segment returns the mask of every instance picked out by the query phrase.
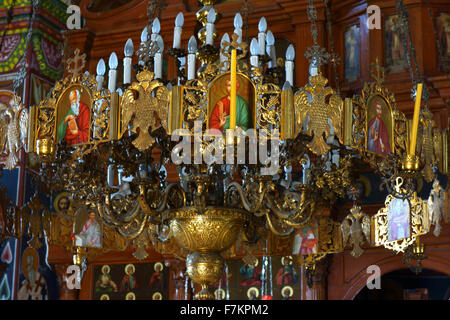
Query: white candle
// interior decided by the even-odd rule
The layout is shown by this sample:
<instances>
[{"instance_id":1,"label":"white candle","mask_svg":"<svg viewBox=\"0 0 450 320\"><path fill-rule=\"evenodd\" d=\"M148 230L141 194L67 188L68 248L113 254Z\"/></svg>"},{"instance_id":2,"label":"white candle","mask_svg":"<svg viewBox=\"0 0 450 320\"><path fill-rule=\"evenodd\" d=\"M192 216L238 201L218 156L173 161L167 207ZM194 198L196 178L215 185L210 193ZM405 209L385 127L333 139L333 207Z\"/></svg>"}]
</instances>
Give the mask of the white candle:
<instances>
[{"instance_id":1,"label":"white candle","mask_svg":"<svg viewBox=\"0 0 450 320\"><path fill-rule=\"evenodd\" d=\"M182 57L178 58L178 59L180 62L180 69L184 71L185 71L186 61L186 56ZM181 79L182 78L178 77L178 86L182 85L181 84Z\"/></svg>"},{"instance_id":2,"label":"white candle","mask_svg":"<svg viewBox=\"0 0 450 320\"><path fill-rule=\"evenodd\" d=\"M125 45L124 51L125 57L123 61L124 68L123 83L127 84L131 83L131 79L132 59L131 57L134 49L132 39L128 39Z\"/></svg>"},{"instance_id":3,"label":"white candle","mask_svg":"<svg viewBox=\"0 0 450 320\"><path fill-rule=\"evenodd\" d=\"M240 43L242 42L242 29L243 21L241 16L240 13L238 13L235 15L234 22L234 28L235 26L234 32L237 36L238 34L238 38L237 42Z\"/></svg>"},{"instance_id":4,"label":"white candle","mask_svg":"<svg viewBox=\"0 0 450 320\"><path fill-rule=\"evenodd\" d=\"M144 43L148 41L148 27L146 26L143 30L141 34L141 42L140 46L142 47L142 46L146 44ZM141 67L142 65L143 67L144 63L143 61L139 61L138 63Z\"/></svg>"},{"instance_id":5,"label":"white candle","mask_svg":"<svg viewBox=\"0 0 450 320\"><path fill-rule=\"evenodd\" d=\"M157 79L162 79L162 53L164 49L164 43L162 38L159 34L156 39L156 42L159 49L158 50L154 57L154 78Z\"/></svg>"},{"instance_id":6,"label":"white candle","mask_svg":"<svg viewBox=\"0 0 450 320\"><path fill-rule=\"evenodd\" d=\"M259 50L259 54L261 55L265 55L266 42L265 40L266 36L265 32L267 28L267 23L265 17L262 17L258 25L259 32L258 34Z\"/></svg>"},{"instance_id":7,"label":"white candle","mask_svg":"<svg viewBox=\"0 0 450 320\"><path fill-rule=\"evenodd\" d=\"M189 53L187 59L187 69L188 67L187 74L187 80L193 80L195 77L195 63L196 59L195 54L197 51L197 42L194 36L191 36L191 37L188 43L188 51Z\"/></svg>"},{"instance_id":8,"label":"white candle","mask_svg":"<svg viewBox=\"0 0 450 320\"><path fill-rule=\"evenodd\" d=\"M109 69L110 67L109 74L108 89L111 93L115 91L116 87L117 73L118 60L117 56L114 51L110 56L109 61Z\"/></svg>"},{"instance_id":9,"label":"white candle","mask_svg":"<svg viewBox=\"0 0 450 320\"><path fill-rule=\"evenodd\" d=\"M216 18L216 14L214 8L211 8L208 14L207 18L206 31L207 31L206 38L206 44L211 45L213 45L213 41L214 23Z\"/></svg>"},{"instance_id":10,"label":"white candle","mask_svg":"<svg viewBox=\"0 0 450 320\"><path fill-rule=\"evenodd\" d=\"M179 49L181 45L181 41L182 27L184 23L184 18L183 13L179 12L175 20L174 36L173 41L173 48Z\"/></svg>"},{"instance_id":11,"label":"white candle","mask_svg":"<svg viewBox=\"0 0 450 320\"><path fill-rule=\"evenodd\" d=\"M271 31L269 30L267 33L266 42L267 40L267 53L268 55L271 59L271 61L269 61L269 68L275 68L277 64L276 63L275 43L275 39Z\"/></svg>"},{"instance_id":12,"label":"white candle","mask_svg":"<svg viewBox=\"0 0 450 320\"><path fill-rule=\"evenodd\" d=\"M158 34L159 36L160 28L160 22L158 18L155 18L152 24L152 28L151 41L156 41Z\"/></svg>"},{"instance_id":13,"label":"white candle","mask_svg":"<svg viewBox=\"0 0 450 320\"><path fill-rule=\"evenodd\" d=\"M293 60L295 59L295 50L293 46L294 45L290 45L287 50L286 53L285 72L286 70L286 81L288 81L293 88L294 85L293 77L294 73L294 64Z\"/></svg>"},{"instance_id":14,"label":"white candle","mask_svg":"<svg viewBox=\"0 0 450 320\"><path fill-rule=\"evenodd\" d=\"M101 90L103 86L104 75L106 71L105 61L102 59L101 58L97 65L97 74L96 78L97 84L97 91Z\"/></svg>"},{"instance_id":15,"label":"white candle","mask_svg":"<svg viewBox=\"0 0 450 320\"><path fill-rule=\"evenodd\" d=\"M254 38L251 40L250 49L251 56L250 59L250 64L255 67L258 67L258 63L259 61L258 57L259 47L258 42L256 38Z\"/></svg>"},{"instance_id":16,"label":"white candle","mask_svg":"<svg viewBox=\"0 0 450 320\"><path fill-rule=\"evenodd\" d=\"M108 167L107 174L107 183L109 187L114 187L114 181L115 173L113 165L109 165Z\"/></svg>"}]
</instances>

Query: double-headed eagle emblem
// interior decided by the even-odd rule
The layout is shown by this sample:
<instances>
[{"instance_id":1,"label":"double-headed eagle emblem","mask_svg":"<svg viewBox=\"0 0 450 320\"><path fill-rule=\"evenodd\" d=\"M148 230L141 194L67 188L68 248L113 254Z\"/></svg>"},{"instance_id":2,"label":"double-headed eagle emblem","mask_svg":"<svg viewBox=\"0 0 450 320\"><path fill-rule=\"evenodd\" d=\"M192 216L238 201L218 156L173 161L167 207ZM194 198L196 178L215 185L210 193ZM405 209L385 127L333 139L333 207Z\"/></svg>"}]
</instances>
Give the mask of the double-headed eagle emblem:
<instances>
[{"instance_id":1,"label":"double-headed eagle emblem","mask_svg":"<svg viewBox=\"0 0 450 320\"><path fill-rule=\"evenodd\" d=\"M334 90L330 87L325 87L328 80L320 74L315 76L310 76L310 84L308 84L295 94L296 131L296 135L301 132L308 115L309 119L306 130L309 135L313 135L313 140L307 145L314 154L322 155L328 152L330 148L327 144L325 138L329 138L331 129L328 120L330 119L336 135L342 143L341 124L341 116L343 108L343 101L338 95L334 95Z\"/></svg>"},{"instance_id":2,"label":"double-headed eagle emblem","mask_svg":"<svg viewBox=\"0 0 450 320\"><path fill-rule=\"evenodd\" d=\"M17 152L23 147L27 147L28 125L28 111L21 103L21 97L14 96L9 106L0 103L0 154L6 154L7 156L5 163L6 167L10 170L14 169L18 162Z\"/></svg>"},{"instance_id":3,"label":"double-headed eagle emblem","mask_svg":"<svg viewBox=\"0 0 450 320\"><path fill-rule=\"evenodd\" d=\"M362 212L360 206L354 205L350 210L350 212L343 221L341 225L342 232L343 238L343 242L344 248L349 241L353 248L351 255L357 259L364 251L360 246L366 241L370 244L370 231L371 225L369 216Z\"/></svg>"},{"instance_id":4,"label":"double-headed eagle emblem","mask_svg":"<svg viewBox=\"0 0 450 320\"><path fill-rule=\"evenodd\" d=\"M122 121L121 131L122 135L128 129L128 125L131 123L131 131L139 135L133 142L134 146L140 150L145 150L154 144L154 139L151 135L152 132L161 126L167 131L168 108L169 100L169 91L160 81L153 80L154 74L146 69L137 75L138 83L134 82L125 92L123 96L121 111Z\"/></svg>"}]
</instances>

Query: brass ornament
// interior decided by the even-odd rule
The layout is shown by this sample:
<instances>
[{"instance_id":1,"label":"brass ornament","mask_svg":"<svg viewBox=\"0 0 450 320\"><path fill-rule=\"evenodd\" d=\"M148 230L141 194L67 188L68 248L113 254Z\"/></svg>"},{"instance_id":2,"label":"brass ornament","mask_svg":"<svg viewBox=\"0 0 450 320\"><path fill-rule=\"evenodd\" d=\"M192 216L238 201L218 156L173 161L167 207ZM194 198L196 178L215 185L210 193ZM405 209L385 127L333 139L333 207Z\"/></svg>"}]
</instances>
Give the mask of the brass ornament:
<instances>
[{"instance_id":1,"label":"brass ornament","mask_svg":"<svg viewBox=\"0 0 450 320\"><path fill-rule=\"evenodd\" d=\"M81 54L80 56L80 51L77 47L74 52L74 56L71 58L67 59L67 64L66 68L68 72L69 73L70 73L72 78L75 78L79 76L84 68L86 63L86 53Z\"/></svg>"},{"instance_id":2,"label":"brass ornament","mask_svg":"<svg viewBox=\"0 0 450 320\"><path fill-rule=\"evenodd\" d=\"M121 111L121 136L125 133L130 122L132 123L131 132L138 133L138 137L133 141L133 145L140 150L145 150L152 146L155 139L151 136L151 132L156 130L161 126L167 131L167 126L169 99L169 90L160 82L153 79L154 74L144 67L144 70L136 76L139 82L134 82L125 92L122 98ZM155 94L154 98L151 93Z\"/></svg>"},{"instance_id":3,"label":"brass ornament","mask_svg":"<svg viewBox=\"0 0 450 320\"><path fill-rule=\"evenodd\" d=\"M436 166L439 164L441 156L441 136L440 132L437 128L435 121L433 119L433 115L426 105L421 114L420 123L421 125L419 130L421 134L418 134L418 144L416 149L416 154L420 155L420 160L424 165L423 174L424 178L427 182L431 182L435 177L432 167Z\"/></svg>"},{"instance_id":4,"label":"brass ornament","mask_svg":"<svg viewBox=\"0 0 450 320\"><path fill-rule=\"evenodd\" d=\"M343 241L344 247L348 242L353 248L350 254L357 259L364 251L360 246L366 242L370 243L371 235L370 233L371 225L370 217L362 211L360 206L354 204L350 210L350 214L348 214L341 224L342 231L343 237Z\"/></svg>"},{"instance_id":5,"label":"brass ornament","mask_svg":"<svg viewBox=\"0 0 450 320\"><path fill-rule=\"evenodd\" d=\"M309 149L314 153L320 155L327 153L330 149L323 137L323 133L328 138L331 134L331 129L328 123L329 118L331 121L337 137L342 141L341 124L341 116L343 108L343 101L334 91L331 87L325 87L328 80L320 74L319 75L310 77L310 83L298 91L295 95L296 135L301 132L308 115L310 120L306 131L309 136L314 135L312 140L308 145ZM329 99L327 103L328 96Z\"/></svg>"},{"instance_id":6,"label":"brass ornament","mask_svg":"<svg viewBox=\"0 0 450 320\"><path fill-rule=\"evenodd\" d=\"M383 246L388 249L398 252L403 252L412 244L413 244L418 236L423 235L429 232L429 215L427 206L425 202L416 195L415 191L407 200L409 204L410 212L410 217L409 222L410 228L409 237L393 241L389 241L388 234L389 223L388 219L389 207L390 202L397 198L392 195L388 195L385 202L385 207L379 210L377 214L372 217L373 233L373 244L376 246ZM397 193L402 193L406 194L409 192L401 186L401 182L397 186Z\"/></svg>"},{"instance_id":7,"label":"brass ornament","mask_svg":"<svg viewBox=\"0 0 450 320\"><path fill-rule=\"evenodd\" d=\"M18 163L19 159L17 154L22 147L27 151L28 125L28 111L21 103L21 98L15 95L14 95L10 103L12 107L8 107L4 104L0 103L0 155L5 155L6 158L4 162L5 166L10 170L14 169Z\"/></svg>"},{"instance_id":8,"label":"brass ornament","mask_svg":"<svg viewBox=\"0 0 450 320\"><path fill-rule=\"evenodd\" d=\"M42 247L42 243L38 238L44 238L44 235L49 236L51 232L51 217L50 213L41 202L36 193L31 201L26 204L21 208L22 224L22 229L24 233L32 238L27 242L29 246L37 250Z\"/></svg>"}]
</instances>

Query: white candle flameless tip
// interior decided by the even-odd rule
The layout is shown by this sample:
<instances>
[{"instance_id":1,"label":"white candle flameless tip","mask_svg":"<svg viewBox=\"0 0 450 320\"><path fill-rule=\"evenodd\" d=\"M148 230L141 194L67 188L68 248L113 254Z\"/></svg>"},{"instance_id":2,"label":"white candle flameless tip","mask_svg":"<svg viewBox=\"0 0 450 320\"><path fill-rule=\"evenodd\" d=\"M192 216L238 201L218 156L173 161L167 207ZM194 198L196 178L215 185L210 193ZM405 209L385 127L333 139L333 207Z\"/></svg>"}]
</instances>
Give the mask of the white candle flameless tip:
<instances>
[{"instance_id":1,"label":"white candle flameless tip","mask_svg":"<svg viewBox=\"0 0 450 320\"><path fill-rule=\"evenodd\" d=\"M272 46L275 44L275 39L272 32L270 30L267 32L266 39L267 45Z\"/></svg>"},{"instance_id":2,"label":"white candle flameless tip","mask_svg":"<svg viewBox=\"0 0 450 320\"><path fill-rule=\"evenodd\" d=\"M182 27L184 23L184 16L182 12L179 12L175 20L175 26L178 27Z\"/></svg>"},{"instance_id":3,"label":"white candle flameless tip","mask_svg":"<svg viewBox=\"0 0 450 320\"><path fill-rule=\"evenodd\" d=\"M259 22L258 27L259 32L265 32L267 29L267 22L265 18L266 17L262 17Z\"/></svg>"},{"instance_id":4,"label":"white candle flameless tip","mask_svg":"<svg viewBox=\"0 0 450 320\"><path fill-rule=\"evenodd\" d=\"M160 31L160 22L158 18L155 18L152 24L152 33L154 34L158 34Z\"/></svg>"},{"instance_id":5,"label":"white candle flameless tip","mask_svg":"<svg viewBox=\"0 0 450 320\"><path fill-rule=\"evenodd\" d=\"M193 54L197 52L197 42L195 36L191 36L188 43L188 52L191 54Z\"/></svg>"},{"instance_id":6,"label":"white candle flameless tip","mask_svg":"<svg viewBox=\"0 0 450 320\"><path fill-rule=\"evenodd\" d=\"M293 45L291 43L288 48L286 52L286 59L289 61L293 61L295 58L295 50Z\"/></svg>"},{"instance_id":7,"label":"white candle flameless tip","mask_svg":"<svg viewBox=\"0 0 450 320\"><path fill-rule=\"evenodd\" d=\"M237 28L242 28L243 24L242 15L241 17L240 13L238 13L235 15L234 22L234 27Z\"/></svg>"},{"instance_id":8,"label":"white candle flameless tip","mask_svg":"<svg viewBox=\"0 0 450 320\"><path fill-rule=\"evenodd\" d=\"M109 68L111 69L115 69L113 70L117 69L118 65L118 60L117 56L115 52L112 52L109 59Z\"/></svg>"},{"instance_id":9,"label":"white candle flameless tip","mask_svg":"<svg viewBox=\"0 0 450 320\"><path fill-rule=\"evenodd\" d=\"M211 8L207 16L207 22L213 24L215 22L216 18L216 13L214 9L215 8Z\"/></svg>"},{"instance_id":10,"label":"white candle flameless tip","mask_svg":"<svg viewBox=\"0 0 450 320\"><path fill-rule=\"evenodd\" d=\"M124 53L126 57L131 57L133 53L134 48L132 39L128 39L125 45L124 49Z\"/></svg>"},{"instance_id":11,"label":"white candle flameless tip","mask_svg":"<svg viewBox=\"0 0 450 320\"><path fill-rule=\"evenodd\" d=\"M104 76L105 72L106 72L106 68L105 61L102 59L100 59L97 65L97 67L96 72L97 70L97 75Z\"/></svg>"},{"instance_id":12,"label":"white candle flameless tip","mask_svg":"<svg viewBox=\"0 0 450 320\"><path fill-rule=\"evenodd\" d=\"M259 51L259 47L258 40L255 38L254 37L251 41L250 48L251 55L255 56L258 55Z\"/></svg>"},{"instance_id":13,"label":"white candle flameless tip","mask_svg":"<svg viewBox=\"0 0 450 320\"><path fill-rule=\"evenodd\" d=\"M156 43L158 47L159 48L157 52L160 53L162 53L164 49L164 42L161 36L159 34L158 37L156 39Z\"/></svg>"},{"instance_id":14,"label":"white candle flameless tip","mask_svg":"<svg viewBox=\"0 0 450 320\"><path fill-rule=\"evenodd\" d=\"M141 42L143 42L143 43L148 41L148 30L147 25L143 30L141 34Z\"/></svg>"}]
</instances>

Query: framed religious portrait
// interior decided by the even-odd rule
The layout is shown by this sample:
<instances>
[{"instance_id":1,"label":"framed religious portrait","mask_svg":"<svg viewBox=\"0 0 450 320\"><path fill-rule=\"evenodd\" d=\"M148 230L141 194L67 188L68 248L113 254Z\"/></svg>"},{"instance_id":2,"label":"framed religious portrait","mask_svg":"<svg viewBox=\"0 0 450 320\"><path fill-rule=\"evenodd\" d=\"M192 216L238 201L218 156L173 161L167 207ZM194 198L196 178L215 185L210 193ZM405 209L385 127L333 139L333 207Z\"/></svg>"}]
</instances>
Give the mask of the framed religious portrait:
<instances>
[{"instance_id":1,"label":"framed religious portrait","mask_svg":"<svg viewBox=\"0 0 450 320\"><path fill-rule=\"evenodd\" d=\"M260 300L260 293L258 288L256 287L252 287L247 290L247 296L249 300Z\"/></svg>"},{"instance_id":2,"label":"framed religious portrait","mask_svg":"<svg viewBox=\"0 0 450 320\"><path fill-rule=\"evenodd\" d=\"M385 51L386 65L390 73L396 73L403 72L407 66L406 61L405 55L402 42L401 43L399 24L399 19L397 15L390 15L385 21Z\"/></svg>"},{"instance_id":3,"label":"framed religious portrait","mask_svg":"<svg viewBox=\"0 0 450 320\"><path fill-rule=\"evenodd\" d=\"M389 104L382 95L374 94L368 99L367 104L366 131L366 150L381 156L385 156L394 151L393 118L393 114Z\"/></svg>"},{"instance_id":4,"label":"framed religious portrait","mask_svg":"<svg viewBox=\"0 0 450 320\"><path fill-rule=\"evenodd\" d=\"M73 229L74 246L97 248L102 248L103 238L103 230L101 220L96 209L90 208L84 206L79 208L75 214Z\"/></svg>"},{"instance_id":5,"label":"framed religious portrait","mask_svg":"<svg viewBox=\"0 0 450 320\"><path fill-rule=\"evenodd\" d=\"M318 225L316 221L314 221L309 225L305 226L297 230L294 237L293 247L292 254L295 255L304 255L317 254L319 249L318 246L319 242L318 235Z\"/></svg>"},{"instance_id":6,"label":"framed religious portrait","mask_svg":"<svg viewBox=\"0 0 450 320\"><path fill-rule=\"evenodd\" d=\"M441 50L440 54L444 61L450 61L450 13L446 12L442 12L437 18L437 26L438 40L440 44L440 48Z\"/></svg>"},{"instance_id":7,"label":"framed religious portrait","mask_svg":"<svg viewBox=\"0 0 450 320\"><path fill-rule=\"evenodd\" d=\"M410 215L411 211L408 199L393 198L390 202L388 206L388 241L395 241L407 238L409 238L411 234L410 219Z\"/></svg>"},{"instance_id":8,"label":"framed religious portrait","mask_svg":"<svg viewBox=\"0 0 450 320\"><path fill-rule=\"evenodd\" d=\"M345 74L345 78L350 82L356 81L360 76L360 27L356 25L352 25L345 30L344 37L345 59L344 68Z\"/></svg>"},{"instance_id":9,"label":"framed religious portrait","mask_svg":"<svg viewBox=\"0 0 450 320\"><path fill-rule=\"evenodd\" d=\"M215 129L223 133L230 128L230 101L231 87L230 72L221 75L211 82L208 91L208 104L207 129ZM237 73L237 81L236 85L237 89L236 106L236 128L240 128L246 131L247 129L256 127L256 88L252 81L245 75L241 73Z\"/></svg>"},{"instance_id":10,"label":"framed religious portrait","mask_svg":"<svg viewBox=\"0 0 450 320\"><path fill-rule=\"evenodd\" d=\"M91 121L92 99L90 92L86 87L78 84L75 84L68 87L62 92L57 101L56 108L56 121L55 140L57 143L63 139L64 139L68 145L77 145L87 143L91 140Z\"/></svg>"}]
</instances>

